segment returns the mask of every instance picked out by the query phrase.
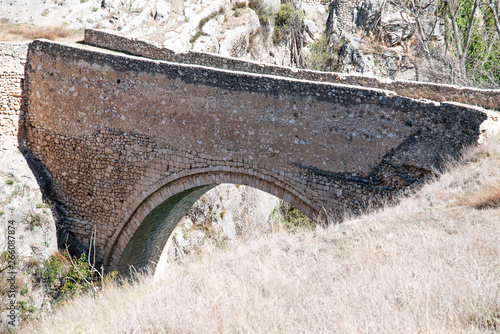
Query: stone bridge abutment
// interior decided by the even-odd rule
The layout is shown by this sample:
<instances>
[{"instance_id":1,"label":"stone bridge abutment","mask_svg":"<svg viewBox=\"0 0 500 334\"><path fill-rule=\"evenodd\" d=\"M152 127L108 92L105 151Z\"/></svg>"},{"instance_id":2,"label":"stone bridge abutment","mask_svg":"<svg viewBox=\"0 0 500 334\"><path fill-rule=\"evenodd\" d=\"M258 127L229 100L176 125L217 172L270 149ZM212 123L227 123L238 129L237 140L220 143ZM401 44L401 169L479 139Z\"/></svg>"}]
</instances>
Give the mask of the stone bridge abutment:
<instances>
[{"instance_id":1,"label":"stone bridge abutment","mask_svg":"<svg viewBox=\"0 0 500 334\"><path fill-rule=\"evenodd\" d=\"M215 69L208 67L167 62L39 40L30 44L26 69L26 143L52 176L58 202L64 206L70 220L67 228L86 244L96 230L96 251L107 267L126 272L129 265L143 267L157 260L173 228L197 198L217 184L230 183L249 185L282 198L313 218L323 212L335 216L361 208L369 201L391 195L426 178L449 157L458 157L463 148L476 142L487 114L479 109L462 105L416 100L399 96L389 91Z\"/></svg>"}]
</instances>

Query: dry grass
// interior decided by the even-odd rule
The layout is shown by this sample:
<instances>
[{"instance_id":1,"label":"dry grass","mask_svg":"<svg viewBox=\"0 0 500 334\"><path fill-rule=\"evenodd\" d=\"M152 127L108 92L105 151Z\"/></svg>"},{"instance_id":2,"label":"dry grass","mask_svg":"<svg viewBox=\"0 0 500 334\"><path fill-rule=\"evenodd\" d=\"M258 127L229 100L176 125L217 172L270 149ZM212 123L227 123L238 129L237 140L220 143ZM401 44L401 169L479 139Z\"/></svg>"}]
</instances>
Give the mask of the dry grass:
<instances>
[{"instance_id":1,"label":"dry grass","mask_svg":"<svg viewBox=\"0 0 500 334\"><path fill-rule=\"evenodd\" d=\"M30 41L36 39L62 40L73 39L81 39L82 32L81 31L69 29L62 26L56 27L39 27L30 25L18 24L15 25L11 24L0 24L0 40L7 41Z\"/></svg>"},{"instance_id":2,"label":"dry grass","mask_svg":"<svg viewBox=\"0 0 500 334\"><path fill-rule=\"evenodd\" d=\"M476 198L470 201L470 205L478 209L482 209L500 207L500 184L488 187L484 189L478 194Z\"/></svg>"},{"instance_id":3,"label":"dry grass","mask_svg":"<svg viewBox=\"0 0 500 334\"><path fill-rule=\"evenodd\" d=\"M118 287L109 287L96 299L84 295L37 322L23 328L23 332L38 333L220 333L289 332L378 333L396 332L415 333L500 332L500 208L475 209L464 202L494 180L500 180L500 146L498 141L490 141L486 157L481 150L472 151L464 161L416 193L401 200L400 204L329 228L290 235L282 232L223 251L208 247L203 254L169 266L163 278L155 281L152 276L142 276L137 281Z\"/></svg>"}]
</instances>

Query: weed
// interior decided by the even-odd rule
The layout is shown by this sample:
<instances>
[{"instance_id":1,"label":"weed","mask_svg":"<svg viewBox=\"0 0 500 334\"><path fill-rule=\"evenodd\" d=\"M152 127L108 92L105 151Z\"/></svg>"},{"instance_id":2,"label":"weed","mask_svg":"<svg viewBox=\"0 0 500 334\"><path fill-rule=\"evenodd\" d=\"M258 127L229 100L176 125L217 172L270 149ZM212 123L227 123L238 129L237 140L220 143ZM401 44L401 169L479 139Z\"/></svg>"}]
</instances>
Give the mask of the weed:
<instances>
[{"instance_id":1,"label":"weed","mask_svg":"<svg viewBox=\"0 0 500 334\"><path fill-rule=\"evenodd\" d=\"M50 205L45 203L37 203L36 206L36 208L40 209L43 208L50 208Z\"/></svg>"},{"instance_id":2,"label":"weed","mask_svg":"<svg viewBox=\"0 0 500 334\"><path fill-rule=\"evenodd\" d=\"M247 7L248 6L246 2L244 1L238 1L233 5L232 10L242 9Z\"/></svg>"},{"instance_id":3,"label":"weed","mask_svg":"<svg viewBox=\"0 0 500 334\"><path fill-rule=\"evenodd\" d=\"M7 250L3 252L0 255L0 263L4 264L5 263L8 261L9 257L9 251Z\"/></svg>"},{"instance_id":4,"label":"weed","mask_svg":"<svg viewBox=\"0 0 500 334\"><path fill-rule=\"evenodd\" d=\"M283 222L285 226L290 232L295 233L302 230L312 230L316 227L316 223L306 216L296 208L284 201L280 201L279 212L282 218L282 222Z\"/></svg>"},{"instance_id":5,"label":"weed","mask_svg":"<svg viewBox=\"0 0 500 334\"><path fill-rule=\"evenodd\" d=\"M39 283L49 295L53 298L55 302L66 300L73 297L77 292L89 292L93 289L93 285L98 286L111 281L118 275L115 271L103 277L99 276L88 262L84 254L79 258L74 258L70 259L68 255L64 255L58 252L45 261L42 268L38 268L35 272L35 277ZM44 243L48 248L48 242Z\"/></svg>"},{"instance_id":6,"label":"weed","mask_svg":"<svg viewBox=\"0 0 500 334\"><path fill-rule=\"evenodd\" d=\"M21 190L22 190L21 186L19 184L17 185L16 185L14 190L11 194L12 197L14 197L20 194L21 194Z\"/></svg>"},{"instance_id":7,"label":"weed","mask_svg":"<svg viewBox=\"0 0 500 334\"><path fill-rule=\"evenodd\" d=\"M214 11L206 17L202 18L199 22L197 29L200 30L202 29L207 22L219 15L224 15L225 13L225 9L222 7L221 7L216 11Z\"/></svg>"},{"instance_id":8,"label":"weed","mask_svg":"<svg viewBox=\"0 0 500 334\"><path fill-rule=\"evenodd\" d=\"M294 6L290 3L283 3L278 11L275 15L275 23L277 27L284 27L290 24L296 14L296 10Z\"/></svg>"},{"instance_id":9,"label":"weed","mask_svg":"<svg viewBox=\"0 0 500 334\"><path fill-rule=\"evenodd\" d=\"M474 324L477 327L488 330L495 331L499 329L500 329L500 311L498 310L493 310L495 311L491 311L484 313L486 314L479 315L473 314L470 318L470 323Z\"/></svg>"},{"instance_id":10,"label":"weed","mask_svg":"<svg viewBox=\"0 0 500 334\"><path fill-rule=\"evenodd\" d=\"M309 67L321 71L334 71L338 69L337 52L331 52L329 49L328 43L326 35L322 35L320 38L310 45L311 55Z\"/></svg>"},{"instance_id":11,"label":"weed","mask_svg":"<svg viewBox=\"0 0 500 334\"><path fill-rule=\"evenodd\" d=\"M24 289L21 289L20 293L23 297L24 296L29 292L29 289L27 285L22 288Z\"/></svg>"},{"instance_id":12,"label":"weed","mask_svg":"<svg viewBox=\"0 0 500 334\"><path fill-rule=\"evenodd\" d=\"M190 39L189 41L192 45L199 37L207 35L202 30L205 24L211 20L212 19L219 15L224 15L225 13L225 9L221 6L218 10L214 11L206 17L202 18L199 22L196 32Z\"/></svg>"},{"instance_id":13,"label":"weed","mask_svg":"<svg viewBox=\"0 0 500 334\"><path fill-rule=\"evenodd\" d=\"M206 34L199 30L195 33L196 34L192 36L189 41L191 44L195 43L198 38Z\"/></svg>"},{"instance_id":14,"label":"weed","mask_svg":"<svg viewBox=\"0 0 500 334\"><path fill-rule=\"evenodd\" d=\"M40 227L43 225L44 221L44 217L39 213L34 213L30 210L28 213L29 218L28 222L28 226L31 231L34 231L36 227Z\"/></svg>"},{"instance_id":15,"label":"weed","mask_svg":"<svg viewBox=\"0 0 500 334\"><path fill-rule=\"evenodd\" d=\"M14 180L10 179L9 179L5 182L9 185L13 185L14 184Z\"/></svg>"},{"instance_id":16,"label":"weed","mask_svg":"<svg viewBox=\"0 0 500 334\"><path fill-rule=\"evenodd\" d=\"M273 19L273 13L266 6L262 0L250 0L248 3L248 7L254 10L258 16L260 24L264 27L268 27L271 23Z\"/></svg>"},{"instance_id":17,"label":"weed","mask_svg":"<svg viewBox=\"0 0 500 334\"><path fill-rule=\"evenodd\" d=\"M37 310L36 306L32 304L28 304L28 302L24 301L19 301L18 304L18 308L20 313L20 317L23 319L27 320L31 320L35 319L35 313Z\"/></svg>"},{"instance_id":18,"label":"weed","mask_svg":"<svg viewBox=\"0 0 500 334\"><path fill-rule=\"evenodd\" d=\"M262 27L258 27L255 33L250 34L249 37L249 44L248 49L251 50L255 47L256 44L255 43L257 39L256 38L258 35L262 33Z\"/></svg>"},{"instance_id":19,"label":"weed","mask_svg":"<svg viewBox=\"0 0 500 334\"><path fill-rule=\"evenodd\" d=\"M291 56L291 62L295 64L297 67L301 67L302 59L301 52L304 42L304 35L305 25L304 23L305 15L304 11L296 9L292 3L283 3L278 11L274 15L276 27L273 40L275 44L282 42L290 43L290 48L292 51Z\"/></svg>"}]
</instances>

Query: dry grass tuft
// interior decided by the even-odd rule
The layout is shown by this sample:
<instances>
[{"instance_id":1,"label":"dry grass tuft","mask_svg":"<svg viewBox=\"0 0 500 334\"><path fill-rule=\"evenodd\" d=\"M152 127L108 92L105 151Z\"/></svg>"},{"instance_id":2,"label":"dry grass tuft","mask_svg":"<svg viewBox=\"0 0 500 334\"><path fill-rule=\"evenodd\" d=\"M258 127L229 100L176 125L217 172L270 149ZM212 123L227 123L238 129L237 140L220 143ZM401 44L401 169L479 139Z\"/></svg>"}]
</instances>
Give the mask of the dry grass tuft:
<instances>
[{"instance_id":1,"label":"dry grass tuft","mask_svg":"<svg viewBox=\"0 0 500 334\"><path fill-rule=\"evenodd\" d=\"M21 26L17 26L8 30L8 33L20 35L28 39L45 39L54 40L59 39L66 38L71 34L70 30L64 27L35 27Z\"/></svg>"},{"instance_id":2,"label":"dry grass tuft","mask_svg":"<svg viewBox=\"0 0 500 334\"><path fill-rule=\"evenodd\" d=\"M82 31L78 30L69 29L63 26L55 27L41 27L23 24L12 24L4 23L0 25L0 40L9 41L28 41L36 39L63 40L61 39L80 39L81 37Z\"/></svg>"},{"instance_id":3,"label":"dry grass tuft","mask_svg":"<svg viewBox=\"0 0 500 334\"><path fill-rule=\"evenodd\" d=\"M484 189L478 194L476 198L472 199L469 204L471 206L477 209L484 209L500 207L500 184L495 186L488 187Z\"/></svg>"},{"instance_id":4,"label":"dry grass tuft","mask_svg":"<svg viewBox=\"0 0 500 334\"><path fill-rule=\"evenodd\" d=\"M398 204L338 225L290 234L280 232L238 245L231 250L218 250L208 245L201 255L185 258L182 263L172 263L160 280L148 275L140 277L134 282L108 288L97 297L82 296L33 323L24 326L21 330L28 333L143 333L236 333L272 332L287 333L306 332L317 333L435 333L488 333L500 329L500 207L479 210L464 204L463 199L477 192L494 179L500 179L500 147L498 141L489 146L489 156L473 150L464 161Z\"/></svg>"}]
</instances>

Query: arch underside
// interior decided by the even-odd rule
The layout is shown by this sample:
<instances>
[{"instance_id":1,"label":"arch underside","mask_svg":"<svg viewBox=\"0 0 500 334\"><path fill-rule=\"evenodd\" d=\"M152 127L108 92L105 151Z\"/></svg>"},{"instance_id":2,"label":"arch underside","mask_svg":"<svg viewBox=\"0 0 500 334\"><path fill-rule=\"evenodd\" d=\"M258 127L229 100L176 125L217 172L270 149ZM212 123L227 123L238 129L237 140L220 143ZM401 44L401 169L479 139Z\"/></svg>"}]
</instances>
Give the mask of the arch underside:
<instances>
[{"instance_id":1,"label":"arch underside","mask_svg":"<svg viewBox=\"0 0 500 334\"><path fill-rule=\"evenodd\" d=\"M128 244L123 254L120 262L119 271L123 273L128 271L131 264L136 268L145 268L152 260L154 265L156 265L155 259L158 260L169 237L179 222L197 200L204 194L218 184L212 184L188 189L169 198L153 209L137 229Z\"/></svg>"},{"instance_id":2,"label":"arch underside","mask_svg":"<svg viewBox=\"0 0 500 334\"><path fill-rule=\"evenodd\" d=\"M200 182L205 184L200 184L199 175L176 180L163 186L141 203L122 231L109 258L110 269L116 269L122 274L128 274L132 267L136 269L155 268L160 258L162 252L171 234L177 225L196 201L204 194L221 183L236 183L231 181L231 175L217 179L221 182ZM310 205L294 195L295 191L288 191L270 182L245 175L240 178L239 183L253 187L279 197L295 206L305 214L314 219L316 211ZM149 214L141 221L137 219L138 213L148 207ZM176 194L165 196L171 188L177 188ZM212 177L206 177L212 180Z\"/></svg>"}]
</instances>

